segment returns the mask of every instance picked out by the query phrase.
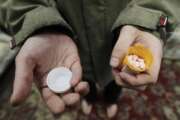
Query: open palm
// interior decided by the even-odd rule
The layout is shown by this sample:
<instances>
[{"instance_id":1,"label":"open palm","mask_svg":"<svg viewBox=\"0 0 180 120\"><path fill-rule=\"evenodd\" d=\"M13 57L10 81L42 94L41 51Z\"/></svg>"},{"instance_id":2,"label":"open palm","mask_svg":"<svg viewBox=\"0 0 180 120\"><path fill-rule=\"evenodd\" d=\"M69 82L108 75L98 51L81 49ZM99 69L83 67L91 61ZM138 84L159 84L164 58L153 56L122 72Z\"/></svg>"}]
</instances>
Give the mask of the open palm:
<instances>
[{"instance_id":1,"label":"open palm","mask_svg":"<svg viewBox=\"0 0 180 120\"><path fill-rule=\"evenodd\" d=\"M88 91L88 84L85 82L80 82L82 75L82 70L79 57L77 48L71 38L65 35L56 33L57 34L47 33L46 34L42 34L31 37L25 42L19 53L16 58L16 69L14 85L13 93L11 97L11 103L14 104L18 104L25 100L31 91L32 83L35 82L44 100L51 111L56 114L57 113L63 112L65 110L66 106L70 106L75 104L76 103L80 100L80 94L78 93L87 93ZM73 75L71 82L71 86L75 89L72 91L70 91L62 95L61 96L54 93L47 87L46 83L46 79L48 72L54 68L62 66L69 68L72 71Z\"/></svg>"}]
</instances>

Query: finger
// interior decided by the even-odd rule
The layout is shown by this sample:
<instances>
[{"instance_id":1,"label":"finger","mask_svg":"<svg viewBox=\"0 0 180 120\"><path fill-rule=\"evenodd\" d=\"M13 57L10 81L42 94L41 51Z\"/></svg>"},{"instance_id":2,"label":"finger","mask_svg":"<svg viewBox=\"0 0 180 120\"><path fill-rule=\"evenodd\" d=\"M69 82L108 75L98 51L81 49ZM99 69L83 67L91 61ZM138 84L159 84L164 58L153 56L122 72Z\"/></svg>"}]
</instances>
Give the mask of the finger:
<instances>
[{"instance_id":1,"label":"finger","mask_svg":"<svg viewBox=\"0 0 180 120\"><path fill-rule=\"evenodd\" d=\"M115 68L118 67L120 66L118 65L122 62L122 58L123 59L125 55L128 50L129 46L131 46L131 45L135 39L137 35L136 34L136 30L138 30L134 28L129 26L125 26L127 27L123 27L120 33L120 35L117 42L114 47L113 51L112 52L111 60L110 61L110 65Z\"/></svg>"},{"instance_id":2,"label":"finger","mask_svg":"<svg viewBox=\"0 0 180 120\"><path fill-rule=\"evenodd\" d=\"M108 118L112 119L113 118L116 116L118 109L118 105L117 104L113 104L107 107L107 114Z\"/></svg>"},{"instance_id":3,"label":"finger","mask_svg":"<svg viewBox=\"0 0 180 120\"><path fill-rule=\"evenodd\" d=\"M89 103L85 100L82 100L81 104L81 108L82 110L85 115L89 115L92 111L93 105Z\"/></svg>"},{"instance_id":4,"label":"finger","mask_svg":"<svg viewBox=\"0 0 180 120\"><path fill-rule=\"evenodd\" d=\"M144 86L132 86L130 83L123 79L121 77L119 74L121 72L117 71L119 70L113 69L113 76L114 74L116 84L121 86L122 87L133 89L141 91L144 91L146 88L145 84Z\"/></svg>"},{"instance_id":5,"label":"finger","mask_svg":"<svg viewBox=\"0 0 180 120\"><path fill-rule=\"evenodd\" d=\"M148 84L153 83L154 80L152 79L151 75L147 74L140 74L136 76L134 76L124 72L121 72L120 74L121 78L125 81L130 85L135 86L139 86Z\"/></svg>"},{"instance_id":6,"label":"finger","mask_svg":"<svg viewBox=\"0 0 180 120\"><path fill-rule=\"evenodd\" d=\"M80 95L77 93L67 93L69 94L64 94L66 95L62 96L62 98L64 102L67 106L73 106L79 102L80 100Z\"/></svg>"},{"instance_id":7,"label":"finger","mask_svg":"<svg viewBox=\"0 0 180 120\"><path fill-rule=\"evenodd\" d=\"M77 52L73 53L71 54L73 55L69 55L69 56L65 58L64 63L65 66L71 69L73 76L72 77L71 84L74 88L75 84L76 86L77 84L81 79L82 75L82 70L79 57L78 56L76 53Z\"/></svg>"},{"instance_id":8,"label":"finger","mask_svg":"<svg viewBox=\"0 0 180 120\"><path fill-rule=\"evenodd\" d=\"M17 58L16 56L16 66L15 77L13 89L13 93L12 93L10 101L12 105L17 105L22 102L27 98L31 91L32 84L33 78L33 70L35 65L34 64L32 60L27 57L18 56Z\"/></svg>"},{"instance_id":9,"label":"finger","mask_svg":"<svg viewBox=\"0 0 180 120\"><path fill-rule=\"evenodd\" d=\"M73 74L72 77L71 84L73 87L77 85L80 81L82 77L82 68L79 60L78 60L75 62L74 63L71 67L72 73Z\"/></svg>"},{"instance_id":10,"label":"finger","mask_svg":"<svg viewBox=\"0 0 180 120\"><path fill-rule=\"evenodd\" d=\"M62 113L65 109L65 104L61 98L47 88L43 88L41 91L42 97L45 102L52 113L57 114Z\"/></svg>"},{"instance_id":11,"label":"finger","mask_svg":"<svg viewBox=\"0 0 180 120\"><path fill-rule=\"evenodd\" d=\"M117 85L125 87L126 86L128 85L121 79L121 78L119 74L121 72L117 69L112 69L112 71L115 81Z\"/></svg>"},{"instance_id":12,"label":"finger","mask_svg":"<svg viewBox=\"0 0 180 120\"><path fill-rule=\"evenodd\" d=\"M132 86L130 83L123 79L121 77L119 74L119 72L115 73L114 72L115 80L116 84L121 86L122 87L133 89L143 91L147 88L146 87L145 85L143 86Z\"/></svg>"},{"instance_id":13,"label":"finger","mask_svg":"<svg viewBox=\"0 0 180 120\"><path fill-rule=\"evenodd\" d=\"M88 82L80 82L75 88L75 92L79 93L84 96L88 94L90 90Z\"/></svg>"}]
</instances>

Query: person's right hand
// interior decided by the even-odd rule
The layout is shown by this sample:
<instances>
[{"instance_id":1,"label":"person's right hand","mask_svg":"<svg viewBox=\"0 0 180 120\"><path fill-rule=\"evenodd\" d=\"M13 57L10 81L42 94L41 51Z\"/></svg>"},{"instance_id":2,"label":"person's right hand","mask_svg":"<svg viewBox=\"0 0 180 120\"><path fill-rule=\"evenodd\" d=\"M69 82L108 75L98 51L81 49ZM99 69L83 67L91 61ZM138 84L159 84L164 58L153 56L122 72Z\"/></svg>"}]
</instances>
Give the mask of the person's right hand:
<instances>
[{"instance_id":1,"label":"person's right hand","mask_svg":"<svg viewBox=\"0 0 180 120\"><path fill-rule=\"evenodd\" d=\"M13 105L17 105L22 102L27 98L31 91L32 83L35 82L41 94L43 99L46 103L49 109L55 114L63 112L67 106L71 106L77 103L80 99L80 94L87 94L89 90L88 83L80 81L82 76L82 68L81 66L77 48L72 39L64 34L56 33L43 33L45 34L36 35L27 39L16 58L16 65L15 78L12 96L10 101ZM63 94L59 95L54 93L47 87L46 82L46 78L49 71L54 68L62 66L69 68L72 71L73 75L71 83L73 90Z\"/></svg>"}]
</instances>

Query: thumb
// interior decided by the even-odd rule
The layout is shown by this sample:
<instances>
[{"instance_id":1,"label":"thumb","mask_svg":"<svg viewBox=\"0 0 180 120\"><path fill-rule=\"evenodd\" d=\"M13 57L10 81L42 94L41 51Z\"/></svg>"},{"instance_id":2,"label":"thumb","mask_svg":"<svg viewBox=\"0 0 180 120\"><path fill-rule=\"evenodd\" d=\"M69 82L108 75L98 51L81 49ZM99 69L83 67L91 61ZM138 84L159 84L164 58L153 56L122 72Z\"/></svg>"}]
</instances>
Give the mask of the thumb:
<instances>
[{"instance_id":1,"label":"thumb","mask_svg":"<svg viewBox=\"0 0 180 120\"><path fill-rule=\"evenodd\" d=\"M110 63L110 64L113 68L117 68L122 61L122 60L128 49L132 44L133 42L136 38L138 29L134 28L136 27L128 26L124 26L126 27L123 27L120 33L120 35L116 43L112 52Z\"/></svg>"},{"instance_id":2,"label":"thumb","mask_svg":"<svg viewBox=\"0 0 180 120\"><path fill-rule=\"evenodd\" d=\"M15 77L13 89L13 93L12 93L10 101L12 105L17 105L25 100L28 96L31 91L32 84L33 78L33 72L34 64L31 59L29 59L26 57L19 57L19 55L16 59L16 66Z\"/></svg>"}]
</instances>

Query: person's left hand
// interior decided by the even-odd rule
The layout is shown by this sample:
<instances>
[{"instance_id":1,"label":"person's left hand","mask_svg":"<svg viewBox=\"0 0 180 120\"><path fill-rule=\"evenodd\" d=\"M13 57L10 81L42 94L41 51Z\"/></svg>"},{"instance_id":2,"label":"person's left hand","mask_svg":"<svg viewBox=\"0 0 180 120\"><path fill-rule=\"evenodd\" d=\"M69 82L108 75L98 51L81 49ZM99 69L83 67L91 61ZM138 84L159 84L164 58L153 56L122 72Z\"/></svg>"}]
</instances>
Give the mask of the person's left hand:
<instances>
[{"instance_id":1,"label":"person's left hand","mask_svg":"<svg viewBox=\"0 0 180 120\"><path fill-rule=\"evenodd\" d=\"M147 32L141 31L138 29L132 26L124 26L121 31L119 37L113 50L112 53L110 64L112 67L112 71L115 78L116 83L121 86L133 88L142 86L154 83L156 83L158 78L161 63L162 55L162 44L160 40L153 35ZM120 67L122 68L121 64L124 57L127 52L129 47L137 43L139 43L143 45L150 50L153 56L153 63L149 71L149 72L142 73L138 74L129 74L125 72L121 71L121 69L116 69Z\"/></svg>"},{"instance_id":2,"label":"person's left hand","mask_svg":"<svg viewBox=\"0 0 180 120\"><path fill-rule=\"evenodd\" d=\"M114 76L116 83L120 86L134 89L139 90L144 90L146 85L154 83L156 83L158 78L160 68L162 57L162 50L163 50L161 41L153 35L147 32L142 31L138 29L135 27L127 25L122 28L118 39L116 43L112 52L111 61L110 59L110 64L112 68L112 72ZM118 68L122 68L121 64L125 55L127 52L129 47L137 43L139 43L143 45L151 51L153 56L153 63L148 73L142 73L134 75L124 72L120 69ZM110 106L107 109L107 111L110 117L113 117L117 111L118 106L115 104Z\"/></svg>"}]
</instances>

